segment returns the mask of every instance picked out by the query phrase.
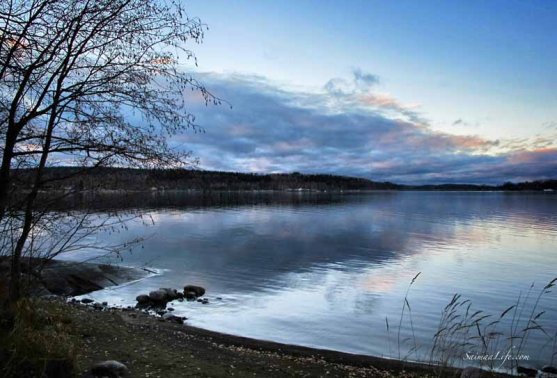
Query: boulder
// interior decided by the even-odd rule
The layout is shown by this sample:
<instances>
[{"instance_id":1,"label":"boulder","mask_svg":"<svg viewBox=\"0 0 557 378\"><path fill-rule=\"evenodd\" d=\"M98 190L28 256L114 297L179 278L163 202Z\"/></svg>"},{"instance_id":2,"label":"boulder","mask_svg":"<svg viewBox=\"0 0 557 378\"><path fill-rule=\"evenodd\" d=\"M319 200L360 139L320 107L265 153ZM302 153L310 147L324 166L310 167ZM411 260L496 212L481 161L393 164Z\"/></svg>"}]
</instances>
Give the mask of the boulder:
<instances>
[{"instance_id":1,"label":"boulder","mask_svg":"<svg viewBox=\"0 0 557 378\"><path fill-rule=\"evenodd\" d=\"M107 361L99 362L92 367L91 370L92 375L96 377L103 377L118 378L127 376L129 372L127 366L120 362L113 360L109 360Z\"/></svg>"},{"instance_id":2,"label":"boulder","mask_svg":"<svg viewBox=\"0 0 557 378\"><path fill-rule=\"evenodd\" d=\"M149 308L153 306L153 303L151 299L148 295L141 295L137 297L136 296L137 303L135 307L141 309Z\"/></svg>"},{"instance_id":3,"label":"boulder","mask_svg":"<svg viewBox=\"0 0 557 378\"><path fill-rule=\"evenodd\" d=\"M188 285L184 287L184 294L186 297L187 299L187 293L194 293L196 297L200 297L204 295L205 293L205 288L204 288L200 286L190 285Z\"/></svg>"},{"instance_id":4,"label":"boulder","mask_svg":"<svg viewBox=\"0 0 557 378\"><path fill-rule=\"evenodd\" d=\"M124 266L87 263L38 258L22 258L22 289L25 293L26 286L33 290L27 294L34 295L53 294L63 296L77 296L112 286L146 277L151 274L143 269L123 267ZM4 257L0 257L0 277L4 277L4 261L8 260ZM30 288L26 283L32 284Z\"/></svg>"},{"instance_id":5,"label":"boulder","mask_svg":"<svg viewBox=\"0 0 557 378\"><path fill-rule=\"evenodd\" d=\"M184 297L189 301L197 299L195 298L197 297L195 292L191 291L185 291L184 293Z\"/></svg>"},{"instance_id":6,"label":"boulder","mask_svg":"<svg viewBox=\"0 0 557 378\"><path fill-rule=\"evenodd\" d=\"M552 374L557 374L557 367L546 365L548 366L544 366L541 370L542 372Z\"/></svg>"},{"instance_id":7,"label":"boulder","mask_svg":"<svg viewBox=\"0 0 557 378\"><path fill-rule=\"evenodd\" d=\"M171 313L167 313L162 316L162 318L166 321L173 322L175 323L182 324L184 323L184 319L181 317L174 315Z\"/></svg>"},{"instance_id":8,"label":"boulder","mask_svg":"<svg viewBox=\"0 0 557 378\"><path fill-rule=\"evenodd\" d=\"M165 307L168 302L175 300L183 300L184 294L179 292L175 289L169 288L160 288L157 290L152 291L147 295L143 294L136 297L137 307ZM188 294L193 299L197 297L194 291Z\"/></svg>"},{"instance_id":9,"label":"boulder","mask_svg":"<svg viewBox=\"0 0 557 378\"><path fill-rule=\"evenodd\" d=\"M89 298L84 298L80 300L82 301L81 302L85 304L88 304L93 302L95 301Z\"/></svg>"},{"instance_id":10,"label":"boulder","mask_svg":"<svg viewBox=\"0 0 557 378\"><path fill-rule=\"evenodd\" d=\"M160 288L159 291L165 292L167 297L167 301L168 301L180 298L179 297L178 292L176 289L168 288Z\"/></svg>"},{"instance_id":11,"label":"boulder","mask_svg":"<svg viewBox=\"0 0 557 378\"><path fill-rule=\"evenodd\" d=\"M151 302L150 296L143 294L136 297L136 301L137 301L139 305L149 305Z\"/></svg>"},{"instance_id":12,"label":"boulder","mask_svg":"<svg viewBox=\"0 0 557 378\"><path fill-rule=\"evenodd\" d=\"M154 304L160 305L161 304L165 304L168 302L168 298L167 293L165 290L159 290L161 289L149 292L149 297L151 301Z\"/></svg>"}]
</instances>

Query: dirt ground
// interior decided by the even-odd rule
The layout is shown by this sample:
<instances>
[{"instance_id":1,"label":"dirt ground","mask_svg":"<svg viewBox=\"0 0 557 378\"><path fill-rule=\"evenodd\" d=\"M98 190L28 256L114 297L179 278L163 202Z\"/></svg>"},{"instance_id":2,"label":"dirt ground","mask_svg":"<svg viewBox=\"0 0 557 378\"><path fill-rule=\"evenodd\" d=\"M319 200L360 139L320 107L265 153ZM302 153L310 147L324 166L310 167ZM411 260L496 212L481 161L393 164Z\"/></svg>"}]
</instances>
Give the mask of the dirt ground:
<instances>
[{"instance_id":1,"label":"dirt ground","mask_svg":"<svg viewBox=\"0 0 557 378\"><path fill-rule=\"evenodd\" d=\"M66 304L60 301L60 306L67 306L66 312L71 320L66 329L78 340L77 365L83 377L94 363L106 360L117 360L128 366L132 377L343 377L403 377L438 376L434 372L414 366L404 366L399 362L280 344L221 334L160 320L137 311L124 311L117 309L107 309L101 310L79 304ZM454 376L458 373L452 372L449 376Z\"/></svg>"}]
</instances>

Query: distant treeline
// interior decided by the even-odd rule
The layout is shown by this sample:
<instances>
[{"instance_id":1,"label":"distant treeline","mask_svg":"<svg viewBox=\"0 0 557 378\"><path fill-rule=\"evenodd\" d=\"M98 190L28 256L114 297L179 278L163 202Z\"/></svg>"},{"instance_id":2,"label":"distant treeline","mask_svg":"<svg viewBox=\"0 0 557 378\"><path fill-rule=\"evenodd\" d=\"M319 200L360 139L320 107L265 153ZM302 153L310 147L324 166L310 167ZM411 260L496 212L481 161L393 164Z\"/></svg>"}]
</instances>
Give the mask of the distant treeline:
<instances>
[{"instance_id":1,"label":"distant treeline","mask_svg":"<svg viewBox=\"0 0 557 378\"><path fill-rule=\"evenodd\" d=\"M472 191L503 190L517 191L524 190L557 190L557 180L551 180L515 183L506 183L499 186L459 184L428 185L418 186L401 185L388 182L377 182L361 178L320 174L301 174L296 172L288 174L259 174L179 169L98 168L86 171L77 167L51 167L44 172L45 184L43 190L70 190L74 191L107 190L132 190L136 191L155 190L210 190L214 191L229 190L235 191L258 190L322 191L359 190L468 190ZM12 172L16 185L22 189L30 188L34 172L32 169L19 169Z\"/></svg>"},{"instance_id":2,"label":"distant treeline","mask_svg":"<svg viewBox=\"0 0 557 378\"><path fill-rule=\"evenodd\" d=\"M449 184L427 185L415 186L407 185L402 187L403 190L414 190L451 191L449 190L458 191L492 191L496 190L501 191L542 191L546 190L550 191L553 190L557 191L557 180L538 180L536 181L515 183L507 182L501 185L485 185L463 184Z\"/></svg>"},{"instance_id":3,"label":"distant treeline","mask_svg":"<svg viewBox=\"0 0 557 378\"><path fill-rule=\"evenodd\" d=\"M557 191L557 180L544 180L542 181L536 181L528 182L514 183L508 182L501 186L501 190L517 191L526 190L538 190L536 191L545 190L553 190Z\"/></svg>"},{"instance_id":4,"label":"distant treeline","mask_svg":"<svg viewBox=\"0 0 557 378\"><path fill-rule=\"evenodd\" d=\"M308 175L298 173L284 174L258 174L210 171L179 169L149 169L107 168L98 168L84 172L83 169L71 167L47 168L43 176L47 182L42 189L49 190L199 190L230 190L234 191L247 190L300 190L323 191L356 190L387 190L400 189L402 186L386 182L374 182L366 179L322 174ZM17 185L24 189L31 186L33 174L33 170L14 170Z\"/></svg>"}]
</instances>

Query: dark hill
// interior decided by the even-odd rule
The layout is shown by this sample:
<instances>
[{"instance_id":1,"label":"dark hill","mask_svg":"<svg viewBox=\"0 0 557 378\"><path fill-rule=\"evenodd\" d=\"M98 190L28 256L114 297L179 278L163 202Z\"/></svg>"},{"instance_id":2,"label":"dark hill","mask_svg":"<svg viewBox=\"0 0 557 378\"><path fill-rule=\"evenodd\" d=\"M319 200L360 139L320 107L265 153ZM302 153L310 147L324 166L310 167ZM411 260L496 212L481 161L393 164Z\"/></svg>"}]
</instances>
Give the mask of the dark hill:
<instances>
[{"instance_id":1,"label":"dark hill","mask_svg":"<svg viewBox=\"0 0 557 378\"><path fill-rule=\"evenodd\" d=\"M121 168L98 168L86 171L78 167L52 167L46 169L44 176L46 183L42 189L49 190L79 191L84 190L122 190L135 191L158 190L182 190L247 191L257 190L298 191L400 190L485 191L495 190L516 191L528 191L557 190L557 180L544 180L516 183L508 182L502 185L443 184L421 185L401 185L388 182L377 182L362 178L321 174L302 174L298 173L264 174L211 171L184 169L143 169ZM12 170L16 186L24 190L30 188L34 171L33 169Z\"/></svg>"},{"instance_id":2,"label":"dark hill","mask_svg":"<svg viewBox=\"0 0 557 378\"><path fill-rule=\"evenodd\" d=\"M400 185L387 182L376 182L361 178L320 174L259 174L179 169L162 169L99 168L83 172L81 168L69 167L47 168L44 176L47 181L43 188L47 190L139 190L231 190L235 191L244 190L297 190L328 191L351 190L386 190L401 189ZM33 170L18 170L13 172L18 186L24 189L31 187Z\"/></svg>"}]
</instances>

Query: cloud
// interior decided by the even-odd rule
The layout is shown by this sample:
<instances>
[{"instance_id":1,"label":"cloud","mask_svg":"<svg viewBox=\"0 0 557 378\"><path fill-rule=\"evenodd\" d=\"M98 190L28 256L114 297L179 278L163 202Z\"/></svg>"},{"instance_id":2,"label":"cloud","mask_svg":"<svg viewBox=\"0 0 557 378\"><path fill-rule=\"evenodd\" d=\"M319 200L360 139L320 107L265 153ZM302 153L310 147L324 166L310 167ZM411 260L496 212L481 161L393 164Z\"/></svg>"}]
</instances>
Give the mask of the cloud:
<instances>
[{"instance_id":1,"label":"cloud","mask_svg":"<svg viewBox=\"0 0 557 378\"><path fill-rule=\"evenodd\" d=\"M172 145L192 151L200 158L200 168L268 173L297 171L309 173L324 173L359 176L376 180L409 183L469 182L476 183L500 183L508 180L548 178L557 176L555 140L547 136L534 141L526 140L491 140L472 135L456 135L433 131L414 106L404 104L392 96L373 91L379 80L376 76L355 70L351 79L334 78L327 82L322 91L313 93L285 90L259 76L200 74L199 78L214 94L232 103L232 109L226 106L207 106L193 100L190 109L207 132L199 134L187 133L173 137Z\"/></svg>"},{"instance_id":2,"label":"cloud","mask_svg":"<svg viewBox=\"0 0 557 378\"><path fill-rule=\"evenodd\" d=\"M368 73L364 73L361 69L356 69L353 71L354 81L358 86L363 87L370 87L375 85L379 83L379 77L376 75Z\"/></svg>"},{"instance_id":3,"label":"cloud","mask_svg":"<svg viewBox=\"0 0 557 378\"><path fill-rule=\"evenodd\" d=\"M350 81L342 78L335 78L331 79L325 84L324 88L328 93L339 96L340 95L350 95L356 92L365 92L369 90L373 87L379 84L380 80L378 76L373 74L363 72L361 69L354 69L352 72L352 77Z\"/></svg>"},{"instance_id":4,"label":"cloud","mask_svg":"<svg viewBox=\"0 0 557 378\"><path fill-rule=\"evenodd\" d=\"M480 123L478 121L474 122L470 122L466 121L461 118L458 119L454 121L453 121L451 125L454 126L476 127L480 127Z\"/></svg>"},{"instance_id":5,"label":"cloud","mask_svg":"<svg viewBox=\"0 0 557 378\"><path fill-rule=\"evenodd\" d=\"M347 109L357 108L362 111L371 110L389 117L396 115L410 121L423 124L428 124L428 121L419 114L418 110L420 106L419 104L407 104L403 103L388 93L381 93L376 91L375 87L379 82L379 78L375 75L364 73L357 69L352 72L352 76L351 80L339 78L334 78L330 80L325 84L324 88L330 106L344 112Z\"/></svg>"}]
</instances>

